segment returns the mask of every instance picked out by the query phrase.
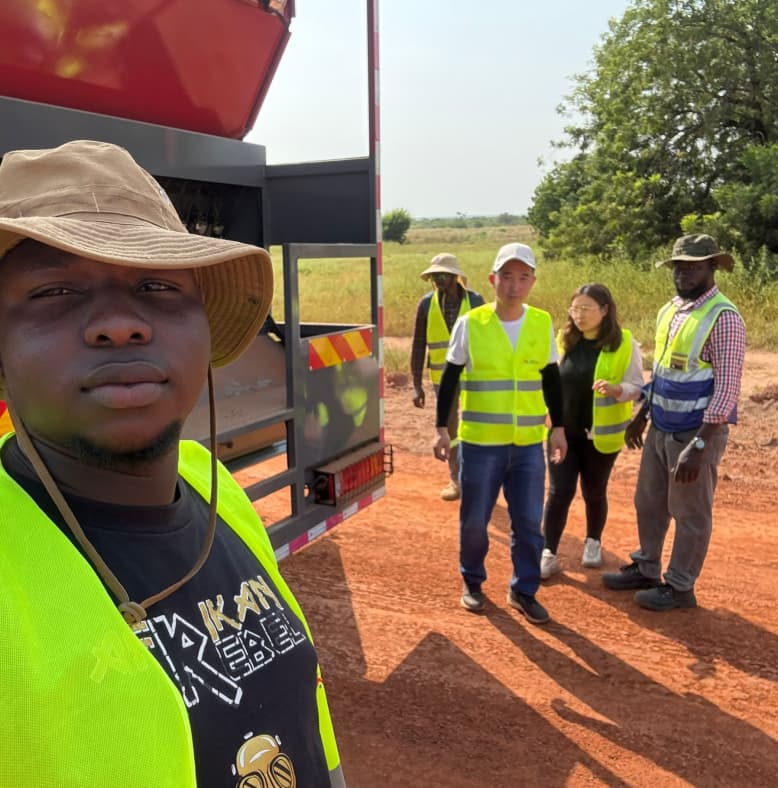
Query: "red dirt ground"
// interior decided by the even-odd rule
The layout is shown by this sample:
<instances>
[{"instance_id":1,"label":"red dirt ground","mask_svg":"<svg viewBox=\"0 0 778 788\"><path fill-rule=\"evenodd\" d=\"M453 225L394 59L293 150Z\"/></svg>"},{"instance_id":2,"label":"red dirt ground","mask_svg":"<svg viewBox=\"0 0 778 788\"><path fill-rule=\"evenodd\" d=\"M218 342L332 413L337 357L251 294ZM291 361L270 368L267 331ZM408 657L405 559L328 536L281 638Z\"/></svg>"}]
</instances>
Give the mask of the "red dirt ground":
<instances>
[{"instance_id":1,"label":"red dirt ground","mask_svg":"<svg viewBox=\"0 0 778 788\"><path fill-rule=\"evenodd\" d=\"M544 585L538 595L554 619L546 628L530 625L504 602L509 574L507 509L498 503L490 529L486 614L470 615L458 606L460 583L457 567L457 505L439 499L447 470L431 456L433 413L412 408L410 392L399 375L388 385L385 415L387 440L395 446L395 474L388 480L386 497L283 563L282 570L302 603L316 637L349 788L396 786L494 787L537 786L777 786L778 782L778 522L774 509L778 484L778 354L749 353L740 418L721 467L712 545L696 591L701 608L662 614L639 610L628 593L609 592L600 584L599 571L580 568L583 534L581 501L576 500L560 550L567 570ZM620 566L636 541L632 498L639 456L626 450L618 460L610 488L610 515L604 538L607 570ZM768 392L758 403L747 395Z\"/></svg>"}]
</instances>

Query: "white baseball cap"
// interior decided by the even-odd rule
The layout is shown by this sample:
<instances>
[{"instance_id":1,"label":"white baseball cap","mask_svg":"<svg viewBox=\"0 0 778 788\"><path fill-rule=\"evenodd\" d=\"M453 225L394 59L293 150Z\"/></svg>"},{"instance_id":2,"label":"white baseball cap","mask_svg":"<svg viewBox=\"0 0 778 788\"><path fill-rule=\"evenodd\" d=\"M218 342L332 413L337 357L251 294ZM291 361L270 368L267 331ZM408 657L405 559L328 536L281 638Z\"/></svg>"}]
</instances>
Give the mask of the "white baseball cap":
<instances>
[{"instance_id":1,"label":"white baseball cap","mask_svg":"<svg viewBox=\"0 0 778 788\"><path fill-rule=\"evenodd\" d=\"M491 273L498 273L504 265L511 260L517 260L524 263L533 269L536 269L536 263L534 255L530 247L522 243L515 242L504 245L500 248L495 258Z\"/></svg>"}]
</instances>

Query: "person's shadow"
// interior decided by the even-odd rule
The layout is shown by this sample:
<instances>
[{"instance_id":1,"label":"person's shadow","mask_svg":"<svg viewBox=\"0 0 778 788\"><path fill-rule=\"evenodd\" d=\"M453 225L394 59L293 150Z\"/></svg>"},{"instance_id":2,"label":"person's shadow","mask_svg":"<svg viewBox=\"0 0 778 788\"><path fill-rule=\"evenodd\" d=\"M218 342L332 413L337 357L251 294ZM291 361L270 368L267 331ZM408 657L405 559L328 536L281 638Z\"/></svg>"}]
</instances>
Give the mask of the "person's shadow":
<instances>
[{"instance_id":1,"label":"person's shadow","mask_svg":"<svg viewBox=\"0 0 778 788\"><path fill-rule=\"evenodd\" d=\"M601 573L624 562L624 556L603 551L604 567L600 570L578 570L577 565L569 561L567 556L580 556L583 548L583 540L565 533L563 571L543 582L541 588L552 588L558 584L577 589L606 604L610 605L626 614L640 626L669 638L684 646L698 660L688 668L701 678L716 674L716 662L723 662L744 673L778 684L778 636L752 623L735 612L724 609L707 609L703 606L685 613L657 613L641 609L633 600L634 592L621 592L608 589L601 583ZM507 549L510 543L510 528L508 515L504 506L497 505L492 516L490 540L502 549ZM580 579L582 572L587 576L585 580Z\"/></svg>"},{"instance_id":2,"label":"person's shadow","mask_svg":"<svg viewBox=\"0 0 778 788\"><path fill-rule=\"evenodd\" d=\"M638 625L682 644L698 660L689 668L700 677L716 674L716 663L726 663L740 671L761 679L778 683L778 636L752 623L731 610L700 608L682 613L657 613L641 609L633 600L633 593L612 591L602 585L599 572L589 573L586 582L564 572L552 577L549 585L566 584L624 612ZM577 545L574 550L577 555L580 549ZM616 562L608 560L609 565Z\"/></svg>"},{"instance_id":3,"label":"person's shadow","mask_svg":"<svg viewBox=\"0 0 778 788\"><path fill-rule=\"evenodd\" d=\"M583 726L693 785L754 786L775 786L778 773L778 743L754 726L729 714L698 694L674 692L568 627L553 621L543 630L559 642L560 649L547 645L523 622L498 609L487 620L548 676L594 712L592 716L576 711L561 697L551 702L556 713L566 721ZM578 659L565 655L566 650L572 652Z\"/></svg>"},{"instance_id":4,"label":"person's shadow","mask_svg":"<svg viewBox=\"0 0 778 788\"><path fill-rule=\"evenodd\" d=\"M294 561L283 569L305 611L315 637L347 782L356 786L428 786L432 788L512 788L522 786L560 786L568 784L575 770L583 768L596 783L614 788L626 788L627 783L568 737L446 636L430 630L423 622L415 633L412 617L402 615L404 593L416 594L415 589L388 588L396 606L380 639L372 639L371 665L380 671L383 659L392 662L395 639L413 644L385 678L371 679L351 595L363 592L358 587L352 591L345 576L336 533L296 555ZM507 615L488 601L486 616L504 618L507 626L514 626ZM398 618L405 621L404 631L391 631ZM469 624L474 619L462 610L461 614ZM320 580L326 574L326 588Z\"/></svg>"}]
</instances>

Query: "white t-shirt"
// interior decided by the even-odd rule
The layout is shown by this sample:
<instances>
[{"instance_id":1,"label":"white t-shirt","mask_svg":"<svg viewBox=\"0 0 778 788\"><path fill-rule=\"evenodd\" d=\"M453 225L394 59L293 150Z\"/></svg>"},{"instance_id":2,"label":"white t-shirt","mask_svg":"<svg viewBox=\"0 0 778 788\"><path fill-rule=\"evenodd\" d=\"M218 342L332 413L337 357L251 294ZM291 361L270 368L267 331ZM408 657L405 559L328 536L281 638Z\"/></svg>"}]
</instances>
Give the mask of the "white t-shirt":
<instances>
[{"instance_id":1,"label":"white t-shirt","mask_svg":"<svg viewBox=\"0 0 778 788\"><path fill-rule=\"evenodd\" d=\"M469 373L472 370L468 350L467 315L462 315L455 323L452 329L446 360L457 365L464 365ZM519 319L511 321L500 321L513 348L515 349L526 313L526 309ZM550 352L547 364L557 363L559 358L553 326L550 326Z\"/></svg>"}]
</instances>

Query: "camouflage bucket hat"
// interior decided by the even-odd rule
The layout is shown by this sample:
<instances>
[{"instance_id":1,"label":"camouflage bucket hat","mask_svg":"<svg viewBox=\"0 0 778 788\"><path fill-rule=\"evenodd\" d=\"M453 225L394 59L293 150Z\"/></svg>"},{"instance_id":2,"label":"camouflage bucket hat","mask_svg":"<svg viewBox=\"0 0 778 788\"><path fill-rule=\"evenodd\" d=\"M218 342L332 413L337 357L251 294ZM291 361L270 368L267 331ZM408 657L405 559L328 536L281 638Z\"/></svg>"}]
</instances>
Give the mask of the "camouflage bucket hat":
<instances>
[{"instance_id":1,"label":"camouflage bucket hat","mask_svg":"<svg viewBox=\"0 0 778 788\"><path fill-rule=\"evenodd\" d=\"M711 235L701 234L694 234L681 237L674 244L671 258L656 263L657 268L664 266L671 267L674 262L694 262L711 259L715 261L719 267L729 272L734 268L734 261L730 254L721 252L717 243Z\"/></svg>"}]
</instances>

